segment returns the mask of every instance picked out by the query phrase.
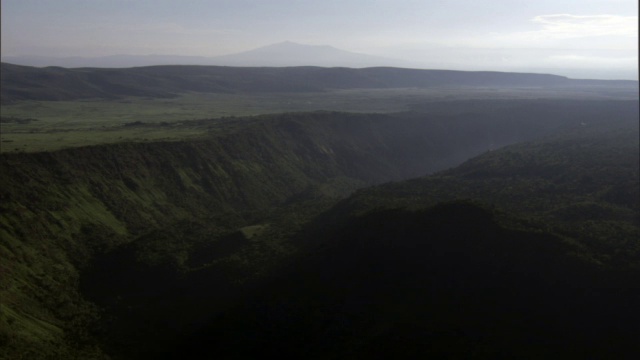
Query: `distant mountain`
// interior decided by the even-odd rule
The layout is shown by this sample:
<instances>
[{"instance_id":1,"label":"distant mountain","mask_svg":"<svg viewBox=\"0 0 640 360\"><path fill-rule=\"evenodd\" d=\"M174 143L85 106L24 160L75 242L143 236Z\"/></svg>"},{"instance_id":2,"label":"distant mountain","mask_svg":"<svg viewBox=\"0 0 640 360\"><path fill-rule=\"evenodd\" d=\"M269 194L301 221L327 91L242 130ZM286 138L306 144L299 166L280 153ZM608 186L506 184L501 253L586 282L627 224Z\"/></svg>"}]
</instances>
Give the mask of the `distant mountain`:
<instances>
[{"instance_id":1,"label":"distant mountain","mask_svg":"<svg viewBox=\"0 0 640 360\"><path fill-rule=\"evenodd\" d=\"M89 67L110 68L119 68L162 65L199 65L273 67L301 66L344 67L358 68L380 66L428 69L445 69L469 71L493 71L551 73L576 78L599 79L624 79L637 80L637 69L632 71L609 67L600 67L592 69L563 65L556 66L539 60L564 55L559 50L523 49L516 51L505 49L476 49L449 47L433 47L416 53L392 54L392 58L352 52L326 45L309 45L285 41L241 52L212 57L171 54L158 54L140 55L120 54L97 57L53 57L33 55L9 56L2 56L0 61L19 65L39 67L55 66L69 68ZM629 56L615 51L615 56ZM593 56L593 54L584 54L584 56Z\"/></svg>"},{"instance_id":2,"label":"distant mountain","mask_svg":"<svg viewBox=\"0 0 640 360\"><path fill-rule=\"evenodd\" d=\"M99 57L57 57L35 56L3 56L1 61L9 63L26 66L41 67L47 67L52 66L68 68L94 67L101 68L121 68L160 65L212 65L211 58L200 56L160 55L131 55L122 54Z\"/></svg>"},{"instance_id":3,"label":"distant mountain","mask_svg":"<svg viewBox=\"0 0 640 360\"><path fill-rule=\"evenodd\" d=\"M215 57L171 55L117 55L98 57L55 57L33 56L3 56L2 61L14 64L39 67L56 66L69 68L88 67L99 67L116 68L161 65L210 65L233 66L311 66L344 67L397 66L407 66L406 62L399 60L356 53L338 49L330 46L323 46L307 45L286 41L239 53Z\"/></svg>"},{"instance_id":4,"label":"distant mountain","mask_svg":"<svg viewBox=\"0 0 640 360\"><path fill-rule=\"evenodd\" d=\"M362 67L400 65L401 61L399 60L373 56L341 50L331 46L321 46L305 45L287 41L248 51L230 55L216 57L212 59L218 65L247 66L303 66L346 67L360 68Z\"/></svg>"},{"instance_id":5,"label":"distant mountain","mask_svg":"<svg viewBox=\"0 0 640 360\"><path fill-rule=\"evenodd\" d=\"M561 76L540 74L490 72L475 72L436 70L421 70L385 67L375 67L362 69L310 67L234 67L212 66L161 66L114 69L85 68L69 69L58 67L38 68L1 63L1 98L3 103L19 100L68 100L86 98L115 98L125 96L170 97L187 92L219 93L280 92L322 91L334 89L385 88L473 87L582 86L604 85L609 86L638 87L638 81L572 80ZM277 51L277 47L263 50L269 52Z\"/></svg>"}]
</instances>

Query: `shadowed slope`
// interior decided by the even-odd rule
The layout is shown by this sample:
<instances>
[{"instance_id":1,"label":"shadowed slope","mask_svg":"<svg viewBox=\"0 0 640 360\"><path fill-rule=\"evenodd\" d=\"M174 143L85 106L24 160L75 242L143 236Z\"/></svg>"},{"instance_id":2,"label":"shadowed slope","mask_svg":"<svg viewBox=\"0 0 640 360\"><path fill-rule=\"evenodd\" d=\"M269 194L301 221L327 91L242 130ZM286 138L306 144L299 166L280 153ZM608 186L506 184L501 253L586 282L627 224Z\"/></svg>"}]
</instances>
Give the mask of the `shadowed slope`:
<instances>
[{"instance_id":1,"label":"shadowed slope","mask_svg":"<svg viewBox=\"0 0 640 360\"><path fill-rule=\"evenodd\" d=\"M636 306L640 299L640 250L639 242L640 226L637 123L609 123L487 153L455 168L433 176L361 190L312 222L299 236L311 245L308 254L228 312L211 319L208 325L188 336L169 358L202 352L230 359L269 355L318 359L335 358L482 358L636 358L640 352L640 312Z\"/></svg>"}]
</instances>

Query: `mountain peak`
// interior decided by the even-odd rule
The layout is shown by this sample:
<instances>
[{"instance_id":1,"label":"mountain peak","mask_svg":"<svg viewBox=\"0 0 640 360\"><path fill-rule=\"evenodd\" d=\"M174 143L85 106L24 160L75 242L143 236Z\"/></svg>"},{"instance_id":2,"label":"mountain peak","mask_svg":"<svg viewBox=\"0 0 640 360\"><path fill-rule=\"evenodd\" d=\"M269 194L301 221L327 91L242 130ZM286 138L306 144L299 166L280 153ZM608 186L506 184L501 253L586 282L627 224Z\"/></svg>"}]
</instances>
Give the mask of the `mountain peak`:
<instances>
[{"instance_id":1,"label":"mountain peak","mask_svg":"<svg viewBox=\"0 0 640 360\"><path fill-rule=\"evenodd\" d=\"M346 53L350 53L347 51L338 49L332 46L328 45L316 45L304 44L291 41L287 40L257 48L249 51L253 51L261 49L285 49L298 50L321 49L330 49L338 51L342 51Z\"/></svg>"},{"instance_id":2,"label":"mountain peak","mask_svg":"<svg viewBox=\"0 0 640 360\"><path fill-rule=\"evenodd\" d=\"M240 53L222 56L214 58L216 61L224 63L225 65L246 66L295 66L356 67L387 66L391 63L397 63L397 61L380 57L341 50L332 46L326 45L312 45L302 44L287 40Z\"/></svg>"},{"instance_id":3,"label":"mountain peak","mask_svg":"<svg viewBox=\"0 0 640 360\"><path fill-rule=\"evenodd\" d=\"M377 66L403 66L401 61L342 50L328 45L308 45L287 40L238 53L214 57L174 55L113 55L94 58L73 57L63 58L41 57L3 57L2 61L16 64L41 67L46 66L79 67L127 67L157 65L174 65L179 64L204 65L245 66L259 67L272 66L276 67L297 66L346 67L359 68Z\"/></svg>"}]
</instances>

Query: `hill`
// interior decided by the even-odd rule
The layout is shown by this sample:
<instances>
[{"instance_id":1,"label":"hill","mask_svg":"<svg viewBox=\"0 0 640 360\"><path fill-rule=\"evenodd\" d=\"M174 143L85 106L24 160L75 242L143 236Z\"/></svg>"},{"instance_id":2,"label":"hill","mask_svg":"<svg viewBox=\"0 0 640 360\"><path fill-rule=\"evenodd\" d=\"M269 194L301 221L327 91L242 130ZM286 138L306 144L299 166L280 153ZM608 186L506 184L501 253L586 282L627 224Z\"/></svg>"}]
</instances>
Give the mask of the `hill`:
<instances>
[{"instance_id":1,"label":"hill","mask_svg":"<svg viewBox=\"0 0 640 360\"><path fill-rule=\"evenodd\" d=\"M190 141L109 144L50 152L0 154L0 268L6 276L0 277L0 349L7 358L148 358L157 358L171 350L179 356L214 346L219 355L270 353L325 357L393 353L405 347L409 354L427 352L421 344L435 347L436 354L455 348L461 352L485 354L508 342L504 351L517 355L550 355L535 342L557 341L547 349L571 356L576 344L597 355L610 350L580 322L582 313L608 333L619 354L626 354L633 332L637 289L629 279L637 279L638 101L477 101L441 103L434 111L392 114L296 113L223 121L193 121L209 130L209 137ZM482 155L457 168L416 180L361 189L366 186L418 176L452 167L475 155ZM560 329L546 334L546 325ZM514 147L488 151L511 143Z\"/></svg>"},{"instance_id":2,"label":"hill","mask_svg":"<svg viewBox=\"0 0 640 360\"><path fill-rule=\"evenodd\" d=\"M240 92L258 93L263 92L316 92L334 89L375 88L484 87L531 87L588 86L635 88L639 83L632 81L572 80L561 76L538 74L403 69L399 68L366 68L362 69L307 67L269 68L201 66L159 66L119 69L81 68L75 69L55 68L35 68L1 63L2 77L0 81L1 100L4 104L20 100L66 100L96 98L115 98L127 96L170 97L187 92L235 93Z\"/></svg>"},{"instance_id":3,"label":"hill","mask_svg":"<svg viewBox=\"0 0 640 360\"><path fill-rule=\"evenodd\" d=\"M453 202L417 210L399 210L373 211L324 232L325 242L279 277L190 335L166 358L179 358L203 353L225 358L250 358L259 354L316 359L331 358L422 358L431 356L456 359L477 358L547 357L632 358L640 352L637 344L639 312L635 305L639 299L637 281L639 271L602 268L573 254L579 247L538 227L516 229L497 220L495 211L474 203Z\"/></svg>"},{"instance_id":4,"label":"hill","mask_svg":"<svg viewBox=\"0 0 640 360\"><path fill-rule=\"evenodd\" d=\"M321 46L304 45L288 41L274 44L244 52L212 58L212 64L218 65L237 66L274 66L278 67L303 66L337 67L344 67L357 68L377 66L388 66L401 61L346 51L327 45Z\"/></svg>"},{"instance_id":5,"label":"hill","mask_svg":"<svg viewBox=\"0 0 640 360\"><path fill-rule=\"evenodd\" d=\"M563 134L486 153L458 167L432 176L363 189L315 219L300 237L311 244L306 256L280 273L271 283L255 291L231 310L211 319L205 326L186 337L168 359L205 352L227 359L269 355L311 358L481 358L632 358L640 354L640 312L636 305L640 299L640 208L637 123L616 128L607 126Z\"/></svg>"},{"instance_id":6,"label":"hill","mask_svg":"<svg viewBox=\"0 0 640 360\"><path fill-rule=\"evenodd\" d=\"M615 262L617 266L640 265L640 255L637 238L640 225L640 192L637 186L639 182L638 122L629 122L625 126L613 127L606 123L596 124L541 140L512 145L495 152L488 152L472 159L455 168L428 177L362 190L341 205L344 212L359 213L374 206L378 208L418 208L444 201L471 200L524 216L531 222L541 221L548 230L552 229L559 234L580 238L586 252L600 255L594 260L603 263Z\"/></svg>"}]
</instances>

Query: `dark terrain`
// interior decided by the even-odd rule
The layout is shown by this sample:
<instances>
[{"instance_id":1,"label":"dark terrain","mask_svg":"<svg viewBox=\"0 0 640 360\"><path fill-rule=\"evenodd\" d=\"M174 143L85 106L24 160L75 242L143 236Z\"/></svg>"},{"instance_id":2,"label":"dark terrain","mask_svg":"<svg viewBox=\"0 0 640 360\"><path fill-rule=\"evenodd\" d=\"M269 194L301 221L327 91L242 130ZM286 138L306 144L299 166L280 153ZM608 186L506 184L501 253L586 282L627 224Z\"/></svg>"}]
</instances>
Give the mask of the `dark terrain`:
<instances>
[{"instance_id":1,"label":"dark terrain","mask_svg":"<svg viewBox=\"0 0 640 360\"><path fill-rule=\"evenodd\" d=\"M87 68L70 69L58 67L38 68L2 63L1 100L5 104L20 100L66 100L96 98L117 98L125 96L172 97L184 92L203 92L224 93L247 92L253 93L268 92L315 92L333 89L375 88L484 87L608 87L637 88L637 81L577 80L555 75L494 72L476 72L437 70L423 70L383 67L358 69L346 68L299 67L268 68L262 67L188 66L153 66L121 69Z\"/></svg>"},{"instance_id":2,"label":"dark terrain","mask_svg":"<svg viewBox=\"0 0 640 360\"><path fill-rule=\"evenodd\" d=\"M640 206L638 101L542 99L510 100L493 99L416 104L413 111L390 114L357 114L325 111L240 118L185 121L183 125L201 129L207 136L193 140L106 144L45 152L0 154L0 358L106 359L175 358L252 358L269 355L304 358L637 358L640 333ZM577 80L528 74L446 72L397 69L162 67L122 69L36 69L2 64L2 101L73 99L78 97L169 96L186 91L309 91L345 87L476 86L556 86Z\"/></svg>"}]
</instances>

